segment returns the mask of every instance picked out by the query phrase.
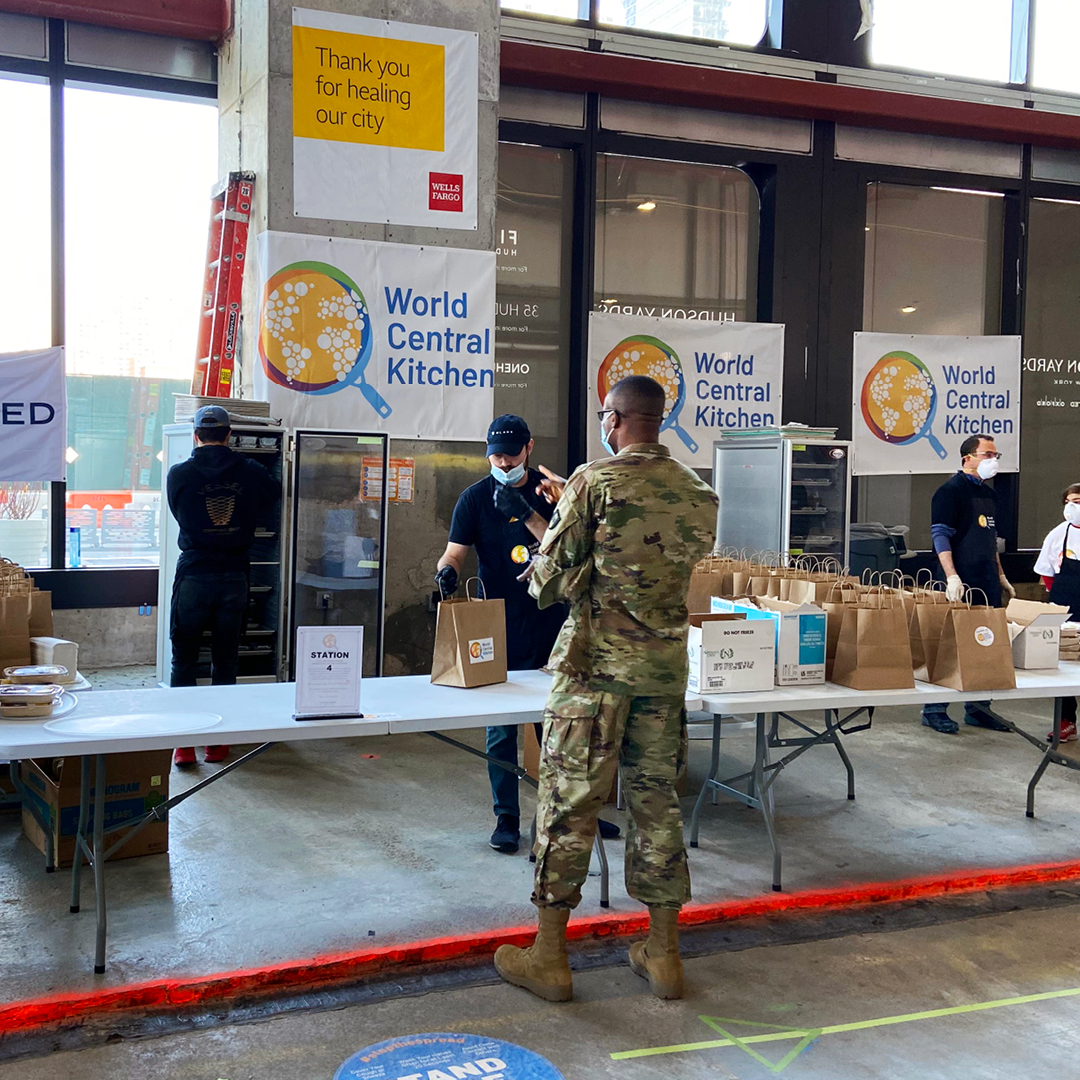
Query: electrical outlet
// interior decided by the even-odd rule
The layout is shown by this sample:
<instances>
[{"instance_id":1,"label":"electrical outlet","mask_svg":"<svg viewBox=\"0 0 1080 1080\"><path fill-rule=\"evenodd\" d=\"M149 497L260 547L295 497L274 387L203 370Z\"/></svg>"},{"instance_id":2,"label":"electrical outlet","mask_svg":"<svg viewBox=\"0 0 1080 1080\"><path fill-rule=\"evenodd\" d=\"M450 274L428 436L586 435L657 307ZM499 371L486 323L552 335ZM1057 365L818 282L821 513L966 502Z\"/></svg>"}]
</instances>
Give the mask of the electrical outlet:
<instances>
[{"instance_id":1,"label":"electrical outlet","mask_svg":"<svg viewBox=\"0 0 1080 1080\"><path fill-rule=\"evenodd\" d=\"M319 594L318 601L318 608L325 610L330 610L333 606L333 600L332 593L328 592L323 592Z\"/></svg>"}]
</instances>

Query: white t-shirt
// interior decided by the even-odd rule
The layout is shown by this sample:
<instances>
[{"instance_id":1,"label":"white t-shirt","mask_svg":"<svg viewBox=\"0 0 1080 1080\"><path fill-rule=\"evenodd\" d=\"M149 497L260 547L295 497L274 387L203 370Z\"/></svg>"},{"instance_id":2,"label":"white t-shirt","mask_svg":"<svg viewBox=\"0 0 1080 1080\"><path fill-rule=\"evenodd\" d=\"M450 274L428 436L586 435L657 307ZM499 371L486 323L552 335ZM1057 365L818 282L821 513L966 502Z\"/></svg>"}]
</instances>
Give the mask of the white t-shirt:
<instances>
[{"instance_id":1,"label":"white t-shirt","mask_svg":"<svg viewBox=\"0 0 1080 1080\"><path fill-rule=\"evenodd\" d=\"M1041 576L1055 576L1060 568L1062 560L1062 550L1067 529L1069 531L1069 544L1067 555L1070 559L1080 559L1080 528L1072 526L1070 531L1068 521L1063 521L1046 536L1039 556L1035 564L1035 572Z\"/></svg>"}]
</instances>

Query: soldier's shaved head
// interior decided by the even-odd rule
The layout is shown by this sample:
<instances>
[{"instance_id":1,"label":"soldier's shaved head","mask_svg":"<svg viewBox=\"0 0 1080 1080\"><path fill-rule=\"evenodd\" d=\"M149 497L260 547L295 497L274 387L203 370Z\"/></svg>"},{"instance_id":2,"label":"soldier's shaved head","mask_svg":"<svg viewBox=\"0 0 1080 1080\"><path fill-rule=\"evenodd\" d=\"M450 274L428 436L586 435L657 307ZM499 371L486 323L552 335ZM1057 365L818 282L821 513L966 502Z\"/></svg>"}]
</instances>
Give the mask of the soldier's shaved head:
<instances>
[{"instance_id":1,"label":"soldier's shaved head","mask_svg":"<svg viewBox=\"0 0 1080 1080\"><path fill-rule=\"evenodd\" d=\"M615 384L610 390L607 401L611 407L616 409L626 417L653 418L658 422L662 420L666 401L665 392L661 385L650 377L639 375L632 375L624 378Z\"/></svg>"}]
</instances>

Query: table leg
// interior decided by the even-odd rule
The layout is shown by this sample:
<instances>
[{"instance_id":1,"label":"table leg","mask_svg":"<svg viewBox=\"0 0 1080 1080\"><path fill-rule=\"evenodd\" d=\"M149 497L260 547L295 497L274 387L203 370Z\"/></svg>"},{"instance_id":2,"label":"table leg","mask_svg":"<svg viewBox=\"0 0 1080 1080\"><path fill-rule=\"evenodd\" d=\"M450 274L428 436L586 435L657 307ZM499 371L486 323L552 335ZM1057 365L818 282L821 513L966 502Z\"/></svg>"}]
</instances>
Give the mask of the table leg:
<instances>
[{"instance_id":1,"label":"table leg","mask_svg":"<svg viewBox=\"0 0 1080 1080\"><path fill-rule=\"evenodd\" d=\"M768 741L766 726L766 714L758 713L756 717L756 744L753 776L754 788L761 793L758 805L765 823L773 855L773 891L781 891L781 853L775 833L773 817L773 805L771 797L771 779L766 787L765 768L767 763Z\"/></svg>"},{"instance_id":2,"label":"table leg","mask_svg":"<svg viewBox=\"0 0 1080 1080\"><path fill-rule=\"evenodd\" d=\"M80 909L81 891L81 876L83 853L80 841L86 834L89 811L91 780L91 759L89 755L83 755L81 759L80 803L79 817L75 839L72 872L72 885L70 907L70 913L78 913Z\"/></svg>"},{"instance_id":3,"label":"table leg","mask_svg":"<svg viewBox=\"0 0 1080 1080\"><path fill-rule=\"evenodd\" d=\"M1057 751L1060 743L1062 716L1062 703L1061 698L1054 698L1053 736L1049 746L1028 785L1026 814L1027 818L1033 818L1035 814L1035 789L1051 761L1051 754Z\"/></svg>"},{"instance_id":4,"label":"table leg","mask_svg":"<svg viewBox=\"0 0 1080 1080\"><path fill-rule=\"evenodd\" d=\"M850 801L855 799L855 776L853 767L840 738L838 731L834 728L830 741L834 744L847 772L847 797ZM825 722L827 729L829 726L829 711L825 712ZM836 711L837 723L839 724L839 715Z\"/></svg>"},{"instance_id":5,"label":"table leg","mask_svg":"<svg viewBox=\"0 0 1080 1080\"><path fill-rule=\"evenodd\" d=\"M94 798L93 851L92 865L95 885L97 921L94 974L104 974L105 967L107 919L105 891L105 857L104 832L106 773L107 757L100 753L96 758L96 781Z\"/></svg>"},{"instance_id":6,"label":"table leg","mask_svg":"<svg viewBox=\"0 0 1080 1080\"><path fill-rule=\"evenodd\" d=\"M700 814L711 787L711 782L716 780L719 769L721 729L721 716L717 714L713 718L713 727L710 770L703 784L692 813L691 824L690 846L694 848L698 847L698 837Z\"/></svg>"},{"instance_id":7,"label":"table leg","mask_svg":"<svg viewBox=\"0 0 1080 1080\"><path fill-rule=\"evenodd\" d=\"M600 864L600 906L607 909L610 905L609 900L609 866L604 843L598 829L594 838L594 846L597 852Z\"/></svg>"}]
</instances>

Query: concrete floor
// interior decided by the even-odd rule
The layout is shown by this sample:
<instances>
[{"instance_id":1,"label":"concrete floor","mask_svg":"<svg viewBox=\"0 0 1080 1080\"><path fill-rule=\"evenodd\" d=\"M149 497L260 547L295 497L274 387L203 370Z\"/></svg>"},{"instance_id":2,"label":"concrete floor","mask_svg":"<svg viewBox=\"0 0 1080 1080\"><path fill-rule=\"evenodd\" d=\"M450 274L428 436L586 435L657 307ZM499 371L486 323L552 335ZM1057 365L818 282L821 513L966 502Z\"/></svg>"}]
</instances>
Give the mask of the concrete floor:
<instances>
[{"instance_id":1,"label":"concrete floor","mask_svg":"<svg viewBox=\"0 0 1080 1080\"><path fill-rule=\"evenodd\" d=\"M1080 947L1072 933L1062 933L1062 911L1030 910L925 928L715 954L687 962L688 996L681 1002L659 1002L648 994L646 985L623 966L575 973L575 1001L549 1005L518 989L496 984L166 1037L123 1041L83 1051L0 1065L1 1080L216 1080L328 1080L354 1052L388 1038L426 1032L470 1032L525 1046L552 1062L567 1080L659 1080L761 1080L779 1074L750 1055L750 1048L776 1065L813 1030L855 1024L855 1030L821 1033L778 1072L791 1080L1053 1080L1075 1077L1080 1038L1074 993L1080 984ZM798 1029L779 1041L721 1046L618 1060L612 1054L725 1039L703 1016L738 1039ZM1058 996L974 1010L970 1006L1046 994ZM916 1019L910 1014L949 1009L945 1016ZM884 1018L905 1018L882 1027L866 1023ZM1069 927L1075 922L1075 908L1063 914Z\"/></svg>"},{"instance_id":2,"label":"concrete floor","mask_svg":"<svg viewBox=\"0 0 1080 1080\"><path fill-rule=\"evenodd\" d=\"M104 977L91 974L94 927L92 889L87 886L81 915L68 915L68 874L45 875L40 854L21 835L18 814L0 813L0 940L0 1001L183 974L205 974L365 947L529 923L531 866L525 854L500 857L486 845L492 823L484 764L422 735L280 746L183 804L171 817L171 853L110 864L107 876L109 903L109 969ZM912 709L879 710L873 729L845 740L857 773L859 799L847 802L843 769L832 747L816 748L786 770L775 788L778 829L785 854L785 887L791 891L928 874L1075 859L1079 777L1053 766L1039 789L1038 818L1024 818L1024 792L1038 755L1016 736L962 727L959 736L941 736L922 727ZM706 810L700 847L690 855L696 902L769 894L770 851L759 814L730 803ZM618 843L608 844L613 866L612 911L638 910L622 890ZM1031 710L1009 713L1041 734L1047 728L1048 703L1036 703ZM690 789L696 791L708 762L708 742L693 742ZM724 738L737 766L753 750L751 731ZM192 773L172 773L174 793L215 768L203 765ZM596 880L590 880L580 912L599 913ZM531 790L524 788L524 813L532 813Z\"/></svg>"}]
</instances>

